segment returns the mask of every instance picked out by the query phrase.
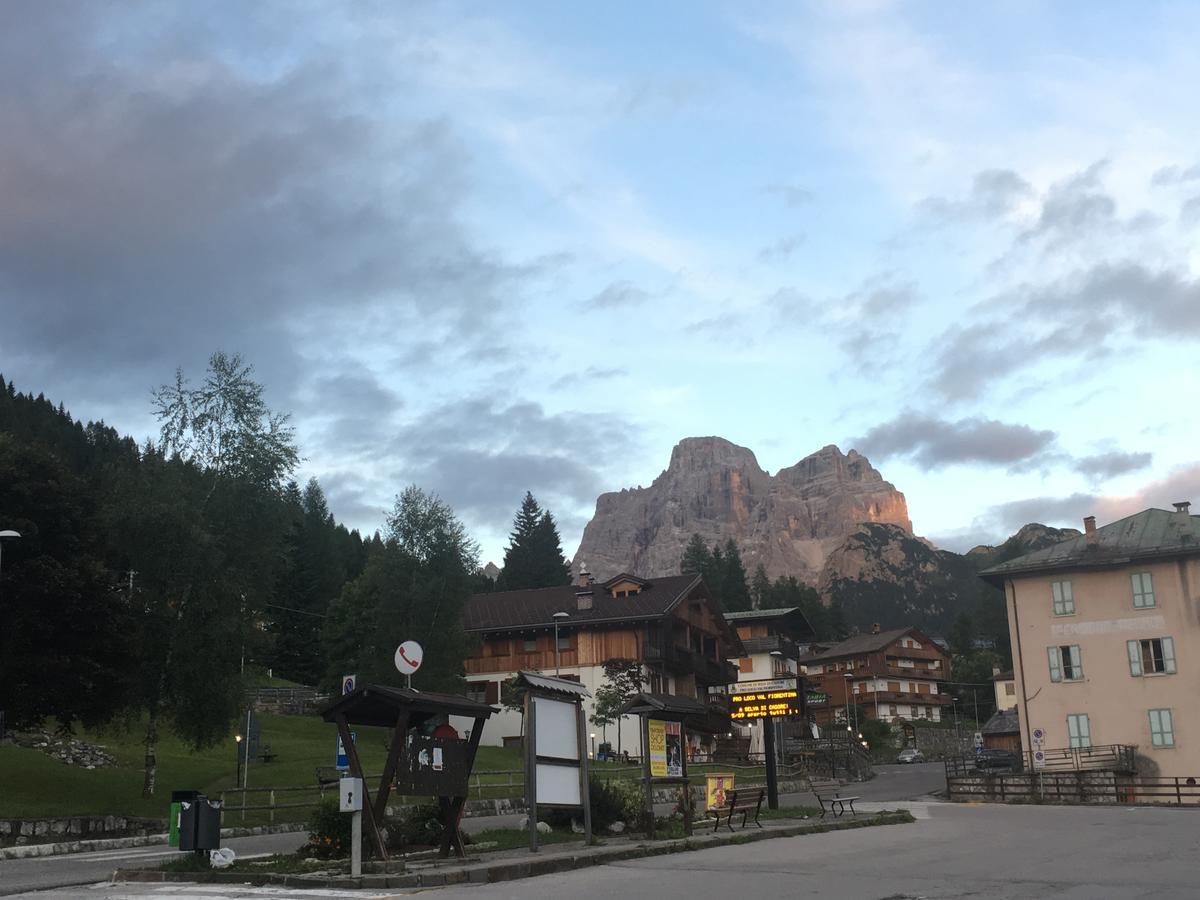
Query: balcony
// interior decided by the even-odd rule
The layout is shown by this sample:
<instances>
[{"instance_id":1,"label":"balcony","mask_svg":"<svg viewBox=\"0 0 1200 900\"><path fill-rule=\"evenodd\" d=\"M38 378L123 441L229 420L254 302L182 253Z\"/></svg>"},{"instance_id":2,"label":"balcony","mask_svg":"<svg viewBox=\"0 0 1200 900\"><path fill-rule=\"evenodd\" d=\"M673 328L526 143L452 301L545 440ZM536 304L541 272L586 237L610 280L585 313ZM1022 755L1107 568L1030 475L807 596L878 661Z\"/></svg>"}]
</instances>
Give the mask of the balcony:
<instances>
[{"instance_id":1,"label":"balcony","mask_svg":"<svg viewBox=\"0 0 1200 900\"><path fill-rule=\"evenodd\" d=\"M777 635L772 636L743 638L742 642L747 654L751 655L778 652L788 659L796 659L799 655L798 648L795 642L787 638Z\"/></svg>"},{"instance_id":2,"label":"balcony","mask_svg":"<svg viewBox=\"0 0 1200 900\"><path fill-rule=\"evenodd\" d=\"M673 644L653 644L648 642L644 646L644 658L647 663L658 663L671 672L694 674L698 683L706 685L726 685L736 682L738 678L737 668L723 660L719 661L707 658L701 654L686 647Z\"/></svg>"}]
</instances>

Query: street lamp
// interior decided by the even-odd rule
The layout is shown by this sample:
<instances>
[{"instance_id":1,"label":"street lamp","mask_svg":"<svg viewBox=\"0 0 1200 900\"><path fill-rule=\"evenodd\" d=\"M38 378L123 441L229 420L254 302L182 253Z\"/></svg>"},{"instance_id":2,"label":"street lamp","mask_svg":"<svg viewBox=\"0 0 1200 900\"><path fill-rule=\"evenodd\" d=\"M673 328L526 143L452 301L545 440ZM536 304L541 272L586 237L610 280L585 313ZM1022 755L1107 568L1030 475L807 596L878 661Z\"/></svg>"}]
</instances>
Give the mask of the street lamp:
<instances>
[{"instance_id":1,"label":"street lamp","mask_svg":"<svg viewBox=\"0 0 1200 900\"><path fill-rule=\"evenodd\" d=\"M235 734L235 745L237 752L237 775L236 786L240 788L241 783L242 750L241 745L244 737L240 734Z\"/></svg>"},{"instance_id":2,"label":"street lamp","mask_svg":"<svg viewBox=\"0 0 1200 900\"><path fill-rule=\"evenodd\" d=\"M959 719L956 705L959 699L958 697L952 696L952 709L954 716L956 740L956 750L959 755L962 755L961 737L959 723Z\"/></svg>"},{"instance_id":3,"label":"street lamp","mask_svg":"<svg viewBox=\"0 0 1200 900\"><path fill-rule=\"evenodd\" d=\"M570 618L567 612L560 611L553 614L554 624L554 628L556 672L556 676L559 676L560 662L559 631L560 619Z\"/></svg>"},{"instance_id":4,"label":"street lamp","mask_svg":"<svg viewBox=\"0 0 1200 900\"><path fill-rule=\"evenodd\" d=\"M852 680L854 676L850 673L846 673L844 677L848 680L845 682L846 688L847 720L848 727L850 723L850 706L851 688ZM854 720L854 731L858 731L857 712L856 704L853 711Z\"/></svg>"},{"instance_id":5,"label":"street lamp","mask_svg":"<svg viewBox=\"0 0 1200 900\"><path fill-rule=\"evenodd\" d=\"M11 530L0 530L0 574L2 574L2 553L3 539L19 539L21 536L19 532L9 529Z\"/></svg>"},{"instance_id":6,"label":"street lamp","mask_svg":"<svg viewBox=\"0 0 1200 900\"><path fill-rule=\"evenodd\" d=\"M590 736L592 747L591 758L594 759L596 755L595 750L595 745L596 735L593 731Z\"/></svg>"}]
</instances>

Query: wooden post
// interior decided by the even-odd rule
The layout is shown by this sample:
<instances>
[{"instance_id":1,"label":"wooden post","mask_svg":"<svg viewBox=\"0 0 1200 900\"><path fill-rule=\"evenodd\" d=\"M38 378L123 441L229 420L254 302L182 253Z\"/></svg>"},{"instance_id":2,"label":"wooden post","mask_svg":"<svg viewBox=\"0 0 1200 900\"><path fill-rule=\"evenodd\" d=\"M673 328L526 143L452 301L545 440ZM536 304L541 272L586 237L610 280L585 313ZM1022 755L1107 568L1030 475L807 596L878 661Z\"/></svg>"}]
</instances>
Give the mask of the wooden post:
<instances>
[{"instance_id":1,"label":"wooden post","mask_svg":"<svg viewBox=\"0 0 1200 900\"><path fill-rule=\"evenodd\" d=\"M586 845L591 847L592 841L592 826L590 802L589 762L586 719L581 701L576 700L577 727L580 755L580 796L583 809L584 828Z\"/></svg>"},{"instance_id":2,"label":"wooden post","mask_svg":"<svg viewBox=\"0 0 1200 900\"><path fill-rule=\"evenodd\" d=\"M530 852L538 852L538 846L536 788L536 775L535 706L531 692L527 688L524 698L524 721L525 765L527 820Z\"/></svg>"},{"instance_id":3,"label":"wooden post","mask_svg":"<svg viewBox=\"0 0 1200 900\"><path fill-rule=\"evenodd\" d=\"M405 746L408 724L408 715L407 710L403 710L398 715L396 723L393 729L391 743L381 779L379 790L376 797L374 814L377 821L383 821L386 814L386 805L388 800L398 764L399 757Z\"/></svg>"},{"instance_id":4,"label":"wooden post","mask_svg":"<svg viewBox=\"0 0 1200 900\"><path fill-rule=\"evenodd\" d=\"M346 751L352 774L361 780L363 796L363 806L367 814L369 829L381 860L386 862L388 858L386 847L383 840L371 801L369 786L359 758L344 714L338 713L336 717L336 724L343 743L343 747Z\"/></svg>"},{"instance_id":5,"label":"wooden post","mask_svg":"<svg viewBox=\"0 0 1200 900\"><path fill-rule=\"evenodd\" d=\"M655 832L655 822L653 804L653 789L651 771L649 737L649 716L646 712L640 715L641 723L642 753L645 792L645 801L646 805L645 812L647 820L646 825L648 838L653 840Z\"/></svg>"}]
</instances>

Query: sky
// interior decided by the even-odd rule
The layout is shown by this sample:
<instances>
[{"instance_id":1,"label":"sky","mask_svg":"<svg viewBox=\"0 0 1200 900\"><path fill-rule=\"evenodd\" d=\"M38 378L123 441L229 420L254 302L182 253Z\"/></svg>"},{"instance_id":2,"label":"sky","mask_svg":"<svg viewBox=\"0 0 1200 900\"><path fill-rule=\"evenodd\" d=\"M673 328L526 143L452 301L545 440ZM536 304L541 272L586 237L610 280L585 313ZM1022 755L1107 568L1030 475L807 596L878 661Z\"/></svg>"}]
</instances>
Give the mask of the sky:
<instances>
[{"instance_id":1,"label":"sky","mask_svg":"<svg viewBox=\"0 0 1200 900\"><path fill-rule=\"evenodd\" d=\"M298 430L302 480L317 476L339 521L373 532L398 492L412 482L446 499L480 542L483 560L500 560L514 513L527 489L556 515L570 556L601 492L651 483L680 438L716 434L750 448L772 473L831 443L861 451L906 496L916 532L951 550L1000 541L1027 521L1075 526L1199 496L1200 120L1195 114L1200 6L1188 3L701 3L58 3L7 3L0 38L0 371L22 391L43 392L83 421L100 419L139 438L156 434L150 391L181 370L196 381L214 350L241 354Z\"/></svg>"}]
</instances>

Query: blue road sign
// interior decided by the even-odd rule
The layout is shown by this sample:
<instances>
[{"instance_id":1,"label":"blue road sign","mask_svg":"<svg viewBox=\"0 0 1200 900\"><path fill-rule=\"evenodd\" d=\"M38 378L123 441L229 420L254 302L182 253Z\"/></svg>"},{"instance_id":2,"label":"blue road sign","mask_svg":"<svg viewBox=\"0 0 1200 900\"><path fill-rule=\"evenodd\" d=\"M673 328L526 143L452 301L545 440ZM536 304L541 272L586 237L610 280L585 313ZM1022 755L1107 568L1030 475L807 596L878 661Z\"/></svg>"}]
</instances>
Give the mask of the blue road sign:
<instances>
[{"instance_id":1,"label":"blue road sign","mask_svg":"<svg viewBox=\"0 0 1200 900\"><path fill-rule=\"evenodd\" d=\"M348 759L340 734L337 738L336 761L336 768L341 771L349 771L349 766ZM351 732L352 743L356 745L356 732Z\"/></svg>"},{"instance_id":2,"label":"blue road sign","mask_svg":"<svg viewBox=\"0 0 1200 900\"><path fill-rule=\"evenodd\" d=\"M356 687L356 675L348 675L343 677L343 695L352 694Z\"/></svg>"}]
</instances>

